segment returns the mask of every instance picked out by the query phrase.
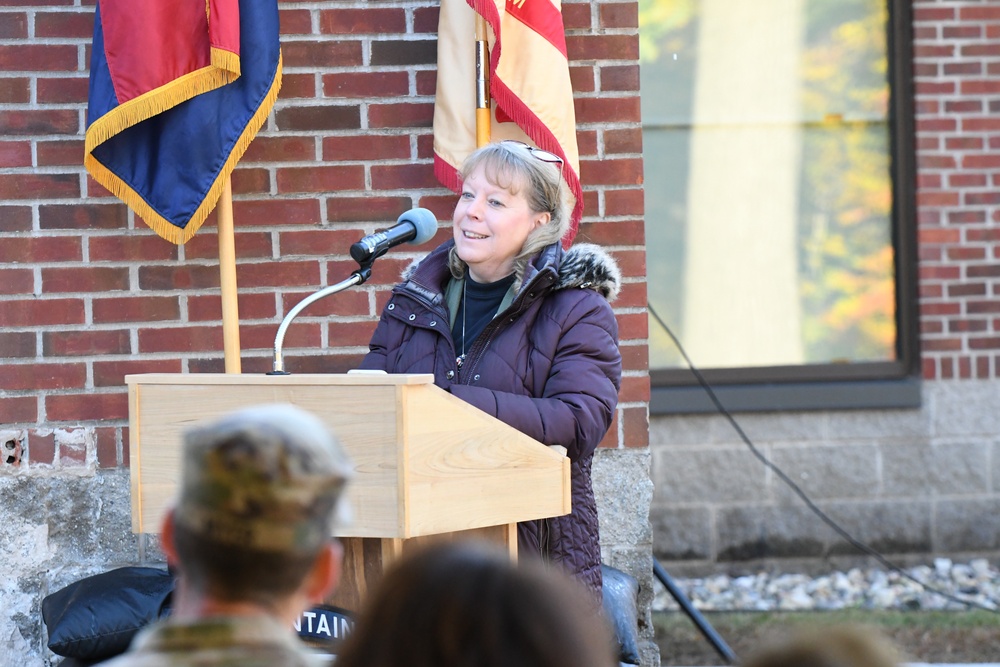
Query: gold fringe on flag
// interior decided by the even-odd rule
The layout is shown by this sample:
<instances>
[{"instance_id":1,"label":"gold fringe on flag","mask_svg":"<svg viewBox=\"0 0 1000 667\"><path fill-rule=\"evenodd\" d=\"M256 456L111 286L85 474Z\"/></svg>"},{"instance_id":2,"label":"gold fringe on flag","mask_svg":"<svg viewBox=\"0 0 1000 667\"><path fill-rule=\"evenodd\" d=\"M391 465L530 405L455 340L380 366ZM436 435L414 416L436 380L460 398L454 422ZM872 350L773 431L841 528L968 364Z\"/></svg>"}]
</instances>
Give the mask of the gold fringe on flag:
<instances>
[{"instance_id":1,"label":"gold fringe on flag","mask_svg":"<svg viewBox=\"0 0 1000 667\"><path fill-rule=\"evenodd\" d=\"M85 150L88 156L98 146L125 129L165 111L198 95L218 88L239 79L239 67L238 56L229 53L236 61L235 71L231 68L223 69L213 65L195 70L151 91L125 102L95 121L87 128L85 136ZM220 62L229 60L220 55ZM213 62L217 50L213 49Z\"/></svg>"},{"instance_id":2,"label":"gold fringe on flag","mask_svg":"<svg viewBox=\"0 0 1000 667\"><path fill-rule=\"evenodd\" d=\"M235 167L266 120L277 99L282 79L282 57L280 53L273 81L261 104L246 125L199 207L183 229L172 224L148 204L146 200L129 185L99 162L92 154L91 135L94 126L88 129L86 139L85 167L95 180L128 205L160 237L179 245L186 243L197 231L215 207L222 192L225 180L230 176ZM111 136L134 123L126 123L92 145L95 147ZM101 127L94 132L106 132L109 128ZM167 109L183 101L183 99L161 109ZM102 120L118 112L120 108L105 116ZM148 114L139 120L147 118L155 114ZM219 87L214 85L203 92ZM126 104L141 100L143 96ZM168 85L154 92L159 93Z\"/></svg>"},{"instance_id":3,"label":"gold fringe on flag","mask_svg":"<svg viewBox=\"0 0 1000 667\"><path fill-rule=\"evenodd\" d=\"M240 58L239 55L228 50L212 47L210 50L210 59L211 65L220 69L227 71L233 75L230 81L234 80L240 76L241 72Z\"/></svg>"}]
</instances>

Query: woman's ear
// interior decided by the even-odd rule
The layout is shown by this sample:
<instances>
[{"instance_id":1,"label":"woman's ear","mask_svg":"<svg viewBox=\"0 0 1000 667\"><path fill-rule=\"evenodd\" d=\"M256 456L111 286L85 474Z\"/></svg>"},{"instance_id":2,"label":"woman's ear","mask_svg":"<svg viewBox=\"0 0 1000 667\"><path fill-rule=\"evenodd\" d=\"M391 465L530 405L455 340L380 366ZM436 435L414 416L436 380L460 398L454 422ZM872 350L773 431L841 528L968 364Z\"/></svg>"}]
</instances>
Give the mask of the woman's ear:
<instances>
[{"instance_id":1,"label":"woman's ear","mask_svg":"<svg viewBox=\"0 0 1000 667\"><path fill-rule=\"evenodd\" d=\"M536 229L541 226L548 224L551 220L551 212L541 212L543 213L536 214L533 225L533 229Z\"/></svg>"}]
</instances>

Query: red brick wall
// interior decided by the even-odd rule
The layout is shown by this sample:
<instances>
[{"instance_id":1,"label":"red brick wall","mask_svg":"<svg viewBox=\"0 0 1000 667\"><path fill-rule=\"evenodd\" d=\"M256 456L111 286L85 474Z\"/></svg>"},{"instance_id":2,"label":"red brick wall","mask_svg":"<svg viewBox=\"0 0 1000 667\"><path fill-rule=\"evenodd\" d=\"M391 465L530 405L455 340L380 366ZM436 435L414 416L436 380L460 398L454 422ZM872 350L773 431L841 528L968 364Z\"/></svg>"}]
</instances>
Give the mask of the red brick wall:
<instances>
[{"instance_id":1,"label":"red brick wall","mask_svg":"<svg viewBox=\"0 0 1000 667\"><path fill-rule=\"evenodd\" d=\"M918 181L917 186L921 340L924 378L1000 378L1000 206L1000 1L964 2L917 0L913 3Z\"/></svg>"},{"instance_id":2,"label":"red brick wall","mask_svg":"<svg viewBox=\"0 0 1000 667\"><path fill-rule=\"evenodd\" d=\"M93 0L81 9L71 0L48 0L23 6L0 6L0 357L0 429L23 429L27 434L25 466L51 464L60 467L85 465L78 440L56 437L62 431L86 430L91 455L101 467L127 466L127 405L123 375L146 372L223 372L223 360L215 216L182 248L163 241L83 172L82 161ZM357 266L346 253L350 243L416 205L430 208L448 222L454 197L434 181L431 159L431 124L435 78L437 2L411 2L402 7L344 8L333 2L293 3L281 11L285 71L283 88L273 115L233 175L243 373L269 371L271 348L281 316L307 294L345 278ZM627 279L617 305L626 371L617 419L605 445L646 446L648 390L645 305L642 174L636 3L566 3L564 10L575 97L586 211L578 239L608 246ZM291 372L341 372L353 366L363 353L386 292L415 253L407 247L378 260L371 282L312 305L290 328L285 340L285 364Z\"/></svg>"}]
</instances>

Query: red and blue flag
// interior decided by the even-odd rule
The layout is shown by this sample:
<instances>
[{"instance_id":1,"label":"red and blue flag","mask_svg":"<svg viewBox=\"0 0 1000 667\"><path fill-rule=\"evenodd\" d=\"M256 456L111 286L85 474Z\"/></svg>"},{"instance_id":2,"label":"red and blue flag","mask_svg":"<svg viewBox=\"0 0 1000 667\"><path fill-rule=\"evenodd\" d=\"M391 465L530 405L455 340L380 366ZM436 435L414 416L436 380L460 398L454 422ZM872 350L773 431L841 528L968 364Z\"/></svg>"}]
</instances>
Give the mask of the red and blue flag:
<instances>
[{"instance_id":1,"label":"red and blue flag","mask_svg":"<svg viewBox=\"0 0 1000 667\"><path fill-rule=\"evenodd\" d=\"M225 182L272 109L280 88L281 74L278 10L276 0L97 0L90 77L84 166L94 179L126 203L160 236L179 245L190 239L215 207Z\"/></svg>"}]
</instances>

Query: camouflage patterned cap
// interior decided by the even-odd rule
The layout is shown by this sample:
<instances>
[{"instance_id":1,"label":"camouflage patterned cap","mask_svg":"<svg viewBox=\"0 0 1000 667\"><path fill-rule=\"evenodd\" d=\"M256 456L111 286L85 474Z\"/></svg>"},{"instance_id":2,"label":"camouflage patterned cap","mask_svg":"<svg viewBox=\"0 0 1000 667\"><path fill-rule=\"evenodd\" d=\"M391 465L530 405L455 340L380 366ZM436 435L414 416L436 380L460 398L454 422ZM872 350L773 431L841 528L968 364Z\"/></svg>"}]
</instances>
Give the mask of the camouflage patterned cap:
<instances>
[{"instance_id":1,"label":"camouflage patterned cap","mask_svg":"<svg viewBox=\"0 0 1000 667\"><path fill-rule=\"evenodd\" d=\"M174 523L215 542L265 551L311 553L331 537L339 495L351 474L351 465L339 442L316 416L292 405L278 404L249 407L185 431L181 485L174 511Z\"/></svg>"}]
</instances>

